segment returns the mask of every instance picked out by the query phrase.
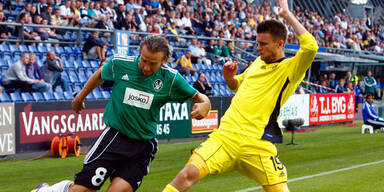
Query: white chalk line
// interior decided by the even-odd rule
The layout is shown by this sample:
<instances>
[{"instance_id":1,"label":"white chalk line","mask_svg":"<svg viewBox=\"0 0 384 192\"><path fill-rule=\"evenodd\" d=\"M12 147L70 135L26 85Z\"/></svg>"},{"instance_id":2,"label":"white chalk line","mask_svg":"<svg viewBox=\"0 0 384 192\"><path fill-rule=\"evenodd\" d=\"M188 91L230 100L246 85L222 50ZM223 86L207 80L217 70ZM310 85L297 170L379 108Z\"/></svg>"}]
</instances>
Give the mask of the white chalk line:
<instances>
[{"instance_id":1,"label":"white chalk line","mask_svg":"<svg viewBox=\"0 0 384 192\"><path fill-rule=\"evenodd\" d=\"M357 165L356 165L349 167L339 169L325 172L319 173L317 174L300 177L299 178L289 179L288 182L289 183L302 180L308 179L320 176L328 175L336 173L350 170L362 167L373 165L377 164L382 163L384 162L384 160L378 160L380 161L376 161L368 163ZM236 191L237 192L247 192L259 189L262 189L262 186L257 186L259 187L253 187L240 190Z\"/></svg>"}]
</instances>

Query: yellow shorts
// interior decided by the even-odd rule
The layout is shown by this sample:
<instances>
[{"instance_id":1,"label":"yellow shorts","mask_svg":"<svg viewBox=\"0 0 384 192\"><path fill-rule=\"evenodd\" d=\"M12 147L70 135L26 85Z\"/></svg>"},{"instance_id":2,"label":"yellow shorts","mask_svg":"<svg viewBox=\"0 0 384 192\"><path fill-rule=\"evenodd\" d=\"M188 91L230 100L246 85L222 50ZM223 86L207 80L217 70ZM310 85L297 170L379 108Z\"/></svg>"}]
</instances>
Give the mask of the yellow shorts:
<instances>
[{"instance_id":1,"label":"yellow shorts","mask_svg":"<svg viewBox=\"0 0 384 192\"><path fill-rule=\"evenodd\" d=\"M262 185L272 185L288 181L287 180L287 172L285 167L279 160L277 154L277 150L274 144L268 141L231 132L227 132L219 129L209 135L209 138L193 151L200 156L205 162L209 171L209 174L219 174L235 170L239 171L242 174L256 181Z\"/></svg>"}]
</instances>

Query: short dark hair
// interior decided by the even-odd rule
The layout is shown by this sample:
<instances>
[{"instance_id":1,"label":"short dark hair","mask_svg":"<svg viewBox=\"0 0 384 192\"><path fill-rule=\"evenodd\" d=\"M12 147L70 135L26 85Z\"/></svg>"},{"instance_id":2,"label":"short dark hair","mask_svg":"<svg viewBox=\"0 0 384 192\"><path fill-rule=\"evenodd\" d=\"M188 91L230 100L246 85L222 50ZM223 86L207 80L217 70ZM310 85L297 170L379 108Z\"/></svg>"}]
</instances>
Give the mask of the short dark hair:
<instances>
[{"instance_id":1,"label":"short dark hair","mask_svg":"<svg viewBox=\"0 0 384 192\"><path fill-rule=\"evenodd\" d=\"M284 24L279 21L275 20L263 20L257 27L257 33L268 33L272 35L273 37L284 41L285 42L286 42L287 36L287 30Z\"/></svg>"},{"instance_id":2,"label":"short dark hair","mask_svg":"<svg viewBox=\"0 0 384 192\"><path fill-rule=\"evenodd\" d=\"M160 52L160 51L164 53L163 60L163 61L170 62L170 60L172 56L172 49L169 45L167 41L163 36L157 35L148 35L141 41L140 46L140 53L143 48L145 44L147 48L152 53Z\"/></svg>"},{"instance_id":3,"label":"short dark hair","mask_svg":"<svg viewBox=\"0 0 384 192\"><path fill-rule=\"evenodd\" d=\"M367 93L365 97L366 101L369 97L373 97L373 95L371 93Z\"/></svg>"}]
</instances>

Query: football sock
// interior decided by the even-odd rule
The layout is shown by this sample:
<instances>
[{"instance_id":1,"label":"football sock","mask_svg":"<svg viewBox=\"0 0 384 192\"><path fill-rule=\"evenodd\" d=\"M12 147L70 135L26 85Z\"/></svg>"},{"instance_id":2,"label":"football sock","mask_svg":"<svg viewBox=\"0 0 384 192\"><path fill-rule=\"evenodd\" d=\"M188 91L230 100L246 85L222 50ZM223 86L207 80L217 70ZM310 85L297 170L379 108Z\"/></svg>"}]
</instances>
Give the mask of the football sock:
<instances>
[{"instance_id":1,"label":"football sock","mask_svg":"<svg viewBox=\"0 0 384 192\"><path fill-rule=\"evenodd\" d=\"M164 188L163 192L179 192L175 187L170 184L169 184Z\"/></svg>"},{"instance_id":2,"label":"football sock","mask_svg":"<svg viewBox=\"0 0 384 192\"><path fill-rule=\"evenodd\" d=\"M63 180L65 181L62 181L49 187L45 187L38 190L38 192L68 192L70 185L74 183L73 182L68 180Z\"/></svg>"}]
</instances>

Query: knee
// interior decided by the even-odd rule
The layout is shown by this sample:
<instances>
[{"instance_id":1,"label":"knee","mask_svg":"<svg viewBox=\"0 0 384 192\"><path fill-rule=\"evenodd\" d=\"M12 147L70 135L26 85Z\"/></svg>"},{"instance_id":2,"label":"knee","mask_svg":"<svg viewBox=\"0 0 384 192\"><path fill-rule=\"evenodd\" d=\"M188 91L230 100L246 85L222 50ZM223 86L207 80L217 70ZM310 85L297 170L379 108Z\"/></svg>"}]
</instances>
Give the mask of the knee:
<instances>
[{"instance_id":1,"label":"knee","mask_svg":"<svg viewBox=\"0 0 384 192\"><path fill-rule=\"evenodd\" d=\"M187 165L181 175L184 179L185 181L194 183L198 181L199 177L199 172L197 168L195 166L191 165Z\"/></svg>"},{"instance_id":2,"label":"knee","mask_svg":"<svg viewBox=\"0 0 384 192\"><path fill-rule=\"evenodd\" d=\"M178 188L179 189L187 189L189 188L195 183L199 180L199 172L197 168L192 165L187 165L177 176L175 180L172 184ZM180 190L183 191L185 190Z\"/></svg>"}]
</instances>

